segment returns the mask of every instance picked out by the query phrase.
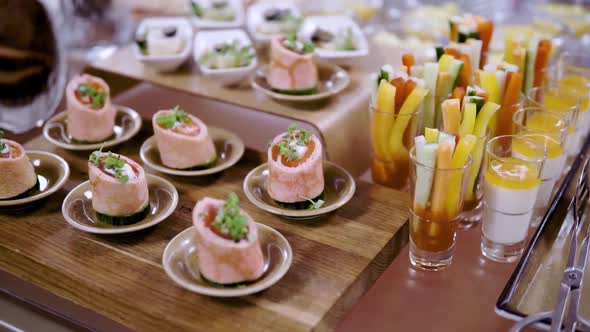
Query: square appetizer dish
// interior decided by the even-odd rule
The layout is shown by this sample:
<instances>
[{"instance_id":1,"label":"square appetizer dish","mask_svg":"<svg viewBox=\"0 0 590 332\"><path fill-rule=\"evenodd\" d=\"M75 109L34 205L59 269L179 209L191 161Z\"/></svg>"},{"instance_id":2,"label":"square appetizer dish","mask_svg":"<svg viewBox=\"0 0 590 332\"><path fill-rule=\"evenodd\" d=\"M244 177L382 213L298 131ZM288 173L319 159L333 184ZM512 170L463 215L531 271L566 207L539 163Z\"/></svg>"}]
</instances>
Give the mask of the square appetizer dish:
<instances>
[{"instance_id":1,"label":"square appetizer dish","mask_svg":"<svg viewBox=\"0 0 590 332\"><path fill-rule=\"evenodd\" d=\"M331 61L340 64L352 64L368 54L368 45L365 37L359 27L353 20L346 16L310 16L305 19L299 31L300 38L311 41L314 45L318 58Z\"/></svg>"},{"instance_id":2,"label":"square appetizer dish","mask_svg":"<svg viewBox=\"0 0 590 332\"><path fill-rule=\"evenodd\" d=\"M140 24L135 34L134 55L139 61L160 71L172 71L176 69L186 61L190 56L192 41L192 28L189 21L183 18L146 18Z\"/></svg>"},{"instance_id":3,"label":"square appetizer dish","mask_svg":"<svg viewBox=\"0 0 590 332\"><path fill-rule=\"evenodd\" d=\"M256 43L264 44L268 44L272 38L281 35L285 35L297 32L303 21L302 14L295 4L290 2L260 2L248 7L247 16L247 30Z\"/></svg>"},{"instance_id":4,"label":"square appetizer dish","mask_svg":"<svg viewBox=\"0 0 590 332\"><path fill-rule=\"evenodd\" d=\"M206 76L210 76L225 85L237 83L251 74L255 69L257 65L256 53L248 36L242 29L231 29L229 30L203 31L196 33L194 44L194 58L201 72Z\"/></svg>"},{"instance_id":5,"label":"square appetizer dish","mask_svg":"<svg viewBox=\"0 0 590 332\"><path fill-rule=\"evenodd\" d=\"M192 16L191 16L193 24L196 28L202 29L221 28L236 28L242 26L244 22L244 8L241 0L192 0L191 3Z\"/></svg>"}]
</instances>

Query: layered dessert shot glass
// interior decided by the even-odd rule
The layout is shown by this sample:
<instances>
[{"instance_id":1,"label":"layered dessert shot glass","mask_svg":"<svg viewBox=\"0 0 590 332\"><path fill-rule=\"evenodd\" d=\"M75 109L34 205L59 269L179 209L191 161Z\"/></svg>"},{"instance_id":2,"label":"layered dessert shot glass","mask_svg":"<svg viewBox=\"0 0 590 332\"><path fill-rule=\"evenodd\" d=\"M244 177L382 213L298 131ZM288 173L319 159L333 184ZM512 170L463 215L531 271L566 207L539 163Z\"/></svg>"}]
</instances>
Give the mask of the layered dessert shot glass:
<instances>
[{"instance_id":1,"label":"layered dessert shot glass","mask_svg":"<svg viewBox=\"0 0 590 332\"><path fill-rule=\"evenodd\" d=\"M526 135L531 139L544 146L547 151L547 158L541 173L541 182L535 205L535 212L531 224L532 227L537 227L546 208L549 204L558 180L563 172L566 162L565 148L569 126L569 121L563 114L545 111L541 108L532 107L520 109L515 113L513 118L515 135ZM516 144L513 149L513 155L519 158L524 159L530 158L531 152L528 150L526 145Z\"/></svg>"},{"instance_id":2,"label":"layered dessert shot glass","mask_svg":"<svg viewBox=\"0 0 590 332\"><path fill-rule=\"evenodd\" d=\"M451 263L454 252L458 218L462 212L464 193L466 187L468 171L472 163L470 154L476 142L476 136L468 135L455 144L455 136L436 130L427 129L427 135L415 137L415 145L410 151L411 164L410 169L410 190L411 196L410 213L410 262L415 267L427 270L439 270L445 268Z\"/></svg>"},{"instance_id":3,"label":"layered dessert shot glass","mask_svg":"<svg viewBox=\"0 0 590 332\"><path fill-rule=\"evenodd\" d=\"M540 186L542 169L546 159L546 152L545 145L527 135L505 135L493 138L486 145L484 188L484 206L481 251L485 257L498 262L512 262L518 259L523 252L530 222ZM518 151L526 151L526 158L522 158Z\"/></svg>"},{"instance_id":4,"label":"layered dessert shot glass","mask_svg":"<svg viewBox=\"0 0 590 332\"><path fill-rule=\"evenodd\" d=\"M525 107L540 107L547 111L561 113L567 118L570 125L568 133L568 138L566 142L566 152L568 157L572 157L580 152L577 142L580 135L580 127L578 124L578 115L581 103L581 98L577 93L566 86L560 85L545 85L547 86L532 88L526 92Z\"/></svg>"}]
</instances>

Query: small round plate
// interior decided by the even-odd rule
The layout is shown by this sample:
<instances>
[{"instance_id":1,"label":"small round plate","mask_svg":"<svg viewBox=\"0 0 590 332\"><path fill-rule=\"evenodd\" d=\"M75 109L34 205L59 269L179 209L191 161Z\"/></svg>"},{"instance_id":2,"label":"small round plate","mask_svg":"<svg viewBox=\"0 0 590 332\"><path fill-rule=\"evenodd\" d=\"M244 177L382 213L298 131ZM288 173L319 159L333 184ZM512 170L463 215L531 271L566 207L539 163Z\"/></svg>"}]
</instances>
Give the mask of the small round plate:
<instances>
[{"instance_id":1,"label":"small round plate","mask_svg":"<svg viewBox=\"0 0 590 332\"><path fill-rule=\"evenodd\" d=\"M62 158L55 154L42 151L25 151L30 160L34 168L39 184L39 188L31 192L29 196L17 199L0 200L0 207L16 206L34 202L50 195L62 187L66 182L70 174L70 169L68 163Z\"/></svg>"},{"instance_id":2,"label":"small round plate","mask_svg":"<svg viewBox=\"0 0 590 332\"><path fill-rule=\"evenodd\" d=\"M273 91L271 86L267 82L266 78L269 67L269 65L264 65L258 68L252 81L252 85L255 89L260 91L273 99L290 102L307 102L325 99L338 93L345 89L350 83L350 79L349 75L345 70L338 66L330 63L322 62L318 63L319 85L319 92L311 95L292 95L284 94Z\"/></svg>"},{"instance_id":3,"label":"small round plate","mask_svg":"<svg viewBox=\"0 0 590 332\"><path fill-rule=\"evenodd\" d=\"M291 266L293 254L291 247L285 237L276 230L263 224L257 223L259 234L259 238L265 261L265 271L261 277L254 281L231 287L226 287L215 285L201 277L199 272L196 239L196 229L191 227L183 231L171 240L164 250L162 261L165 272L175 283L184 288L200 294L217 297L235 297L253 294L261 291L273 285L283 277Z\"/></svg>"},{"instance_id":4,"label":"small round plate","mask_svg":"<svg viewBox=\"0 0 590 332\"><path fill-rule=\"evenodd\" d=\"M151 210L145 219L135 224L123 226L114 226L97 220L95 212L92 206L92 193L89 181L85 181L72 190L66 197L62 205L62 213L67 222L72 226L78 229L89 233L100 234L114 234L129 233L151 227L161 222L171 215L177 206L179 199L177 190L170 182L160 177L149 174L146 174L147 178L150 204Z\"/></svg>"},{"instance_id":5,"label":"small round plate","mask_svg":"<svg viewBox=\"0 0 590 332\"><path fill-rule=\"evenodd\" d=\"M162 164L154 135L150 137L142 144L140 151L140 158L146 165L153 169L163 173L180 176L199 176L213 174L224 170L232 166L238 162L244 154L245 148L244 144L240 138L235 134L224 129L213 127L208 127L209 133L214 143L217 153L217 161L214 166L206 169L192 170L183 170L170 168Z\"/></svg>"},{"instance_id":6,"label":"small round plate","mask_svg":"<svg viewBox=\"0 0 590 332\"><path fill-rule=\"evenodd\" d=\"M55 115L47 121L43 128L43 135L49 142L61 148L68 150L82 151L97 150L102 147L107 148L127 141L139 132L142 124L141 116L137 112L130 108L119 105L113 105L117 110L113 135L103 142L90 143L78 142L73 141L71 137L67 134L66 126L67 118L67 112L61 112Z\"/></svg>"},{"instance_id":7,"label":"small round plate","mask_svg":"<svg viewBox=\"0 0 590 332\"><path fill-rule=\"evenodd\" d=\"M243 184L244 191L248 199L256 206L268 212L291 219L298 220L303 220L315 218L335 210L347 203L351 199L355 192L356 186L354 179L346 170L332 162L327 161L323 161L325 186L323 196L325 202L321 208L303 210L289 209L282 207L274 200L269 195L267 191L268 169L268 164L265 163L252 170L246 177Z\"/></svg>"}]
</instances>

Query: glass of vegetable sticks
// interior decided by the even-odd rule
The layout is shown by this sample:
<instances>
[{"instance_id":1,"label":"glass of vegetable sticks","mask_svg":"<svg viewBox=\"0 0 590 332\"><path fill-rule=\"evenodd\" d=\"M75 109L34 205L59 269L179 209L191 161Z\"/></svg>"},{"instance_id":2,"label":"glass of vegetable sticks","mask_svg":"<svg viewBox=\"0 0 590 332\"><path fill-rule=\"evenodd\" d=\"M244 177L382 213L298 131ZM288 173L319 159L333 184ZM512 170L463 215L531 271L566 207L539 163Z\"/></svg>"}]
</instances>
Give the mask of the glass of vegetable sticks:
<instances>
[{"instance_id":1,"label":"glass of vegetable sticks","mask_svg":"<svg viewBox=\"0 0 590 332\"><path fill-rule=\"evenodd\" d=\"M475 137L471 135L461 140L455 145L455 136L437 131L416 138L415 146L410 150L411 163L410 172L410 190L411 196L410 213L410 262L415 267L428 270L439 270L445 268L451 263L454 252L458 218L462 210L464 193L467 181L467 174L472 162L470 153L475 143Z\"/></svg>"},{"instance_id":2,"label":"glass of vegetable sticks","mask_svg":"<svg viewBox=\"0 0 590 332\"><path fill-rule=\"evenodd\" d=\"M566 142L566 152L568 156L572 156L580 152L577 149L576 126L581 99L576 93L566 86L550 84L545 86L532 88L526 92L525 107L532 106L541 107L546 111L562 113L567 118L570 125Z\"/></svg>"},{"instance_id":3,"label":"glass of vegetable sticks","mask_svg":"<svg viewBox=\"0 0 590 332\"><path fill-rule=\"evenodd\" d=\"M545 145L532 135L503 135L491 139L486 146L484 186L484 207L481 250L483 255L492 260L500 262L512 262L518 259L523 252L529 227L541 181L541 173L547 154Z\"/></svg>"},{"instance_id":4,"label":"glass of vegetable sticks","mask_svg":"<svg viewBox=\"0 0 590 332\"><path fill-rule=\"evenodd\" d=\"M547 157L540 175L541 181L534 209L534 215L531 223L531 227L537 227L550 201L558 180L564 169L566 163L565 144L569 127L569 123L567 118L563 114L554 112L548 112L538 107L530 107L518 110L513 117L515 135L526 135L530 138L545 146L547 153ZM524 159L526 158L526 153L522 153L516 149L513 153Z\"/></svg>"}]
</instances>

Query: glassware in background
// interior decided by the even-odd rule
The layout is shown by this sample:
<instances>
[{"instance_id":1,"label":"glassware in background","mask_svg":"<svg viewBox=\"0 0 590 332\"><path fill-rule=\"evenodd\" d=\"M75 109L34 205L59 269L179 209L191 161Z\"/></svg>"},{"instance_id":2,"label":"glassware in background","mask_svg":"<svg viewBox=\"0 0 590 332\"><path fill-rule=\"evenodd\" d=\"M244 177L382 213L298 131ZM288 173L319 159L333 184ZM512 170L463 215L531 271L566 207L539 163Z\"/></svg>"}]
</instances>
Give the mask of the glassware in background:
<instances>
[{"instance_id":1,"label":"glassware in background","mask_svg":"<svg viewBox=\"0 0 590 332\"><path fill-rule=\"evenodd\" d=\"M517 260L523 252L530 223L541 181L541 173L546 157L545 146L537 140L529 139L526 134L521 136L511 135L505 135L493 138L486 144L486 156L484 182L484 205L481 250L485 257L498 262L512 262ZM520 158L524 153L525 159Z\"/></svg>"},{"instance_id":2,"label":"glassware in background","mask_svg":"<svg viewBox=\"0 0 590 332\"><path fill-rule=\"evenodd\" d=\"M464 203L463 210L459 219L459 228L464 229L470 228L480 222L483 214L483 177L484 163L483 161L486 143L489 139L490 132L488 130L485 135L478 137L474 148L471 153L473 162L468 172L464 198Z\"/></svg>"},{"instance_id":3,"label":"glassware in background","mask_svg":"<svg viewBox=\"0 0 590 332\"><path fill-rule=\"evenodd\" d=\"M576 138L575 149L579 151L588 135L590 128L590 55L578 53L564 52L559 56L555 70L555 83L560 86L564 86L577 94L581 100L576 126L579 127L579 134Z\"/></svg>"},{"instance_id":4,"label":"glassware in background","mask_svg":"<svg viewBox=\"0 0 590 332\"><path fill-rule=\"evenodd\" d=\"M64 30L57 12L56 1L46 0L24 0L16 1L0 2L0 127L15 133L22 133L40 124L53 113L61 98L65 84L66 72L66 54L64 46Z\"/></svg>"},{"instance_id":5,"label":"glassware in background","mask_svg":"<svg viewBox=\"0 0 590 332\"><path fill-rule=\"evenodd\" d=\"M396 189L401 190L406 189L409 182L410 162L409 150L414 146L414 137L420 134L422 119L422 111L420 110L407 114L398 114L391 112L382 112L372 105L370 106L371 118L372 165L372 177L374 182Z\"/></svg>"},{"instance_id":6,"label":"glassware in background","mask_svg":"<svg viewBox=\"0 0 590 332\"><path fill-rule=\"evenodd\" d=\"M471 156L465 165L455 168L446 168L434 167L420 163L416 157L416 150L414 146L410 151L411 164L410 169L410 194L411 199L410 210L410 261L413 266L428 270L439 270L448 266L451 262L454 254L458 219L462 211L463 205L463 199L467 182L467 175L472 162Z\"/></svg>"},{"instance_id":7,"label":"glassware in background","mask_svg":"<svg viewBox=\"0 0 590 332\"><path fill-rule=\"evenodd\" d=\"M557 188L556 184L564 170L566 162L565 146L569 127L568 119L563 114L544 111L542 108L534 107L520 109L513 116L514 130L514 134L519 136L526 135L531 139L544 146L547 151L547 157L541 173L541 181L535 205L535 209L531 225L531 227L537 227L546 211L554 192ZM527 151L520 151L516 150L512 152L523 160L528 157Z\"/></svg>"},{"instance_id":8,"label":"glassware in background","mask_svg":"<svg viewBox=\"0 0 590 332\"><path fill-rule=\"evenodd\" d=\"M562 113L567 119L570 125L568 136L566 143L566 152L569 158L579 153L577 146L578 136L581 135L580 128L577 124L578 114L580 106L580 96L566 86L552 84L530 89L526 94L524 107L542 107L545 111Z\"/></svg>"}]
</instances>

